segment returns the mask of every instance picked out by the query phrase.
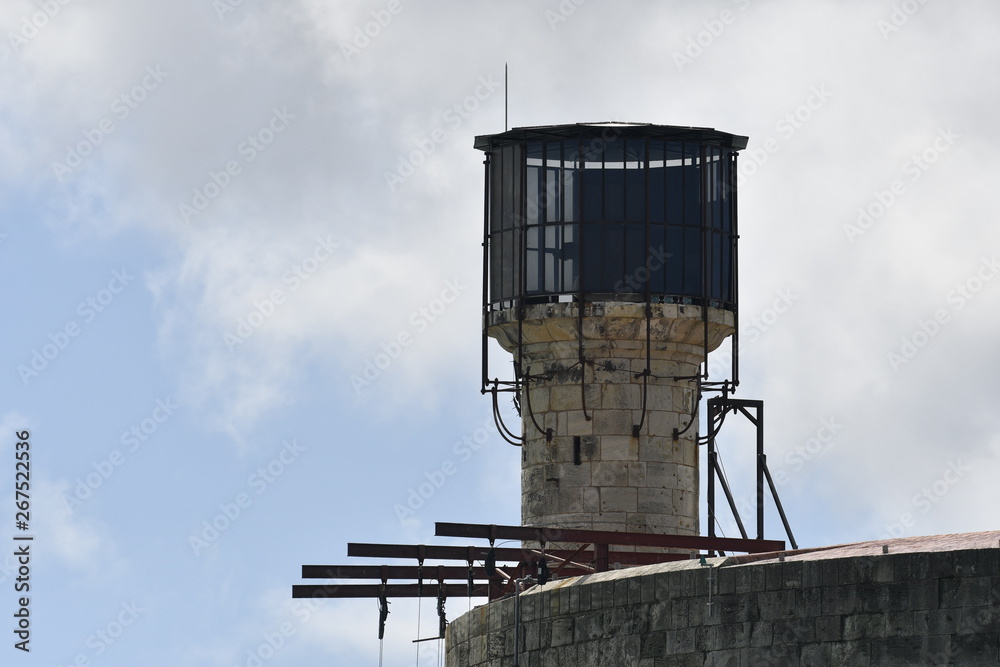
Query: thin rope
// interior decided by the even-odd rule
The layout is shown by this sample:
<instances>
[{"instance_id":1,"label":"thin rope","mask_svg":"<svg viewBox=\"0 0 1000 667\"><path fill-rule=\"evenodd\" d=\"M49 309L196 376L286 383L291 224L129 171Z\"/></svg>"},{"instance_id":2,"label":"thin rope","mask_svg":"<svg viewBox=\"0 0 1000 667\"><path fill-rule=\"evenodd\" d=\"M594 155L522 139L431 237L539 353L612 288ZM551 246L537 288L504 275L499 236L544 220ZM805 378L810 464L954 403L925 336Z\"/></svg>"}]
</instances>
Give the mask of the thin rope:
<instances>
[{"instance_id":1,"label":"thin rope","mask_svg":"<svg viewBox=\"0 0 1000 667\"><path fill-rule=\"evenodd\" d=\"M422 597L418 596L418 608L417 631L417 637L418 641L421 637L420 630L420 620ZM417 649L416 652L416 667L419 667L420 661L420 649L421 645L419 641L416 644Z\"/></svg>"}]
</instances>

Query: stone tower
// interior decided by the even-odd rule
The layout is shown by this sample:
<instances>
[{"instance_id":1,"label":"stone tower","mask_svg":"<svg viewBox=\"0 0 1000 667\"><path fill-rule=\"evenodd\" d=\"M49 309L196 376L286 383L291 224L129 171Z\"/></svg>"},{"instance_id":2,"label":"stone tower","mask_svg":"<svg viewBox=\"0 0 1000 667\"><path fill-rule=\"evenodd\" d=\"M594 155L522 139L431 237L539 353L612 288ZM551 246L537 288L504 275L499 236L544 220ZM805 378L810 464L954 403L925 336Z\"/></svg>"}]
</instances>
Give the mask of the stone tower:
<instances>
[{"instance_id":1,"label":"stone tower","mask_svg":"<svg viewBox=\"0 0 1000 667\"><path fill-rule=\"evenodd\" d=\"M522 524L566 528L698 535L699 529L697 414L699 383L707 355L736 330L736 154L746 146L746 138L709 129L639 124L602 123L521 128L477 138L475 146L486 153L484 328L484 392L515 392L521 414ZM486 335L514 356L515 378L507 383L487 378Z\"/></svg>"}]
</instances>

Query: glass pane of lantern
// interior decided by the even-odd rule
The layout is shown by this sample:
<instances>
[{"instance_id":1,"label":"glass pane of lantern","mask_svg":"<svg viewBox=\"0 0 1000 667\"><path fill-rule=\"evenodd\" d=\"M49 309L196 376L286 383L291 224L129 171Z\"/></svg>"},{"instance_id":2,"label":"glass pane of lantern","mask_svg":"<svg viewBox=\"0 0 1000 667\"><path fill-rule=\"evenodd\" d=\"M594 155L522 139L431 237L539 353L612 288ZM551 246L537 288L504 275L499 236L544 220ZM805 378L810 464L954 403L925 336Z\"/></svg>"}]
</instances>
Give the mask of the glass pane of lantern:
<instances>
[{"instance_id":1,"label":"glass pane of lantern","mask_svg":"<svg viewBox=\"0 0 1000 667\"><path fill-rule=\"evenodd\" d=\"M625 176L625 171L620 167L611 167L607 165L604 171L604 219L610 222L624 222ZM618 162L613 164L620 165L624 163Z\"/></svg>"},{"instance_id":2,"label":"glass pane of lantern","mask_svg":"<svg viewBox=\"0 0 1000 667\"><path fill-rule=\"evenodd\" d=\"M649 220L653 223L664 223L664 217L666 177L664 142L659 140L649 140L649 149L648 179L649 197Z\"/></svg>"},{"instance_id":3,"label":"glass pane of lantern","mask_svg":"<svg viewBox=\"0 0 1000 667\"><path fill-rule=\"evenodd\" d=\"M527 164L541 165L544 157L544 143L537 141L525 143L525 155Z\"/></svg>"},{"instance_id":4,"label":"glass pane of lantern","mask_svg":"<svg viewBox=\"0 0 1000 667\"><path fill-rule=\"evenodd\" d=\"M508 230L501 233L501 261L502 283L500 295L500 299L510 299L514 297L514 255L513 232Z\"/></svg>"},{"instance_id":5,"label":"glass pane of lantern","mask_svg":"<svg viewBox=\"0 0 1000 667\"><path fill-rule=\"evenodd\" d=\"M502 272L502 267L501 263L502 259L502 249L500 236L497 232L490 236L490 293L492 302L499 300L502 296L502 284L501 280Z\"/></svg>"},{"instance_id":6,"label":"glass pane of lantern","mask_svg":"<svg viewBox=\"0 0 1000 667\"><path fill-rule=\"evenodd\" d=\"M670 261L666 249L665 228L660 225L651 225L649 229L649 239L647 264L650 272L650 289L653 294L661 294L666 292L665 282L666 268L666 262Z\"/></svg>"},{"instance_id":7,"label":"glass pane of lantern","mask_svg":"<svg viewBox=\"0 0 1000 667\"><path fill-rule=\"evenodd\" d=\"M681 151L682 145L677 143L667 142L666 201L666 223L678 225L682 223L684 207L683 194L683 155Z\"/></svg>"},{"instance_id":8,"label":"glass pane of lantern","mask_svg":"<svg viewBox=\"0 0 1000 667\"><path fill-rule=\"evenodd\" d=\"M561 271L560 266L562 259L561 226L547 226L544 230L545 244L544 280L543 289L548 293L556 293L560 290L559 279Z\"/></svg>"},{"instance_id":9,"label":"glass pane of lantern","mask_svg":"<svg viewBox=\"0 0 1000 667\"><path fill-rule=\"evenodd\" d=\"M524 251L521 245L524 241L523 237L524 231L520 228L516 228L512 230L513 257L513 263L512 292L512 296L517 297L522 296L524 289L522 270L522 260Z\"/></svg>"},{"instance_id":10,"label":"glass pane of lantern","mask_svg":"<svg viewBox=\"0 0 1000 667\"><path fill-rule=\"evenodd\" d=\"M540 265L544 260L539 249L539 229L536 225L525 229L526 241L526 283L525 290L526 294L536 294L540 289Z\"/></svg>"},{"instance_id":11,"label":"glass pane of lantern","mask_svg":"<svg viewBox=\"0 0 1000 667\"><path fill-rule=\"evenodd\" d=\"M723 282L721 296L722 300L728 303L732 303L733 298L732 289L732 237L726 233L723 238L723 247L721 257L723 276Z\"/></svg>"},{"instance_id":12,"label":"glass pane of lantern","mask_svg":"<svg viewBox=\"0 0 1000 667\"><path fill-rule=\"evenodd\" d=\"M665 293L672 295L679 295L683 293L683 255L684 251L683 240L683 231L681 227L669 225L666 229L666 238L667 258L665 268Z\"/></svg>"},{"instance_id":13,"label":"glass pane of lantern","mask_svg":"<svg viewBox=\"0 0 1000 667\"><path fill-rule=\"evenodd\" d=\"M625 220L629 222L644 222L646 218L646 174L644 169L632 168L626 170L626 211Z\"/></svg>"},{"instance_id":14,"label":"glass pane of lantern","mask_svg":"<svg viewBox=\"0 0 1000 667\"><path fill-rule=\"evenodd\" d=\"M580 221L579 204L579 146L577 140L562 141L562 166L563 170L562 179L562 194L563 220L567 222L576 222Z\"/></svg>"},{"instance_id":15,"label":"glass pane of lantern","mask_svg":"<svg viewBox=\"0 0 1000 667\"><path fill-rule=\"evenodd\" d=\"M722 234L714 231L710 234L712 238L711 262L712 280L710 294L712 298L718 299L722 298L723 265L722 260Z\"/></svg>"},{"instance_id":16,"label":"glass pane of lantern","mask_svg":"<svg viewBox=\"0 0 1000 667\"><path fill-rule=\"evenodd\" d=\"M547 167L545 171L544 197L545 207L545 216L544 218L546 222L560 222L562 219L560 208L561 196L559 175L562 170L555 168Z\"/></svg>"},{"instance_id":17,"label":"glass pane of lantern","mask_svg":"<svg viewBox=\"0 0 1000 667\"><path fill-rule=\"evenodd\" d=\"M621 139L613 139L604 142L604 160L606 169L624 169L625 142Z\"/></svg>"},{"instance_id":18,"label":"glass pane of lantern","mask_svg":"<svg viewBox=\"0 0 1000 667\"><path fill-rule=\"evenodd\" d=\"M562 179L562 190L563 220L567 222L579 222L577 211L577 191L578 173L575 168L567 168L563 170Z\"/></svg>"},{"instance_id":19,"label":"glass pane of lantern","mask_svg":"<svg viewBox=\"0 0 1000 667\"><path fill-rule=\"evenodd\" d=\"M501 196L503 200L502 217L502 229L509 229L513 227L514 223L514 207L517 203L514 198L514 162L513 155L514 147L510 146L502 149L503 156L502 165L502 185Z\"/></svg>"},{"instance_id":20,"label":"glass pane of lantern","mask_svg":"<svg viewBox=\"0 0 1000 667\"><path fill-rule=\"evenodd\" d=\"M686 144L683 171L683 189L682 196L684 200L684 225L689 226L698 226L702 225L701 214L701 182L702 174L700 169L698 154L698 145Z\"/></svg>"},{"instance_id":21,"label":"glass pane of lantern","mask_svg":"<svg viewBox=\"0 0 1000 667\"><path fill-rule=\"evenodd\" d=\"M512 145L512 159L514 164L513 175L513 190L514 204L513 219L515 224L519 226L523 225L524 207L524 197L522 181L523 157L523 149L521 145Z\"/></svg>"},{"instance_id":22,"label":"glass pane of lantern","mask_svg":"<svg viewBox=\"0 0 1000 667\"><path fill-rule=\"evenodd\" d=\"M578 225L564 225L563 230L562 292L576 292L580 290L579 279L579 255L580 249L578 240L579 236Z\"/></svg>"},{"instance_id":23,"label":"glass pane of lantern","mask_svg":"<svg viewBox=\"0 0 1000 667\"><path fill-rule=\"evenodd\" d=\"M539 221L540 207L544 205L541 201L540 196L540 189L545 188L542 182L544 170L538 166L534 166L529 162L526 168L527 172L526 179L527 196L526 207L526 220L527 224L535 224Z\"/></svg>"},{"instance_id":24,"label":"glass pane of lantern","mask_svg":"<svg viewBox=\"0 0 1000 667\"><path fill-rule=\"evenodd\" d=\"M625 292L646 293L646 283L649 278L649 261L646 243L646 225L632 224L626 224L625 229L626 236L625 243L625 269L628 279L623 282L624 289L617 289L616 291Z\"/></svg>"},{"instance_id":25,"label":"glass pane of lantern","mask_svg":"<svg viewBox=\"0 0 1000 667\"><path fill-rule=\"evenodd\" d=\"M597 291L611 293L617 291L615 286L628 279L628 275L625 265L625 226L621 224L602 224L604 246L602 250L602 261L600 286Z\"/></svg>"},{"instance_id":26,"label":"glass pane of lantern","mask_svg":"<svg viewBox=\"0 0 1000 667\"><path fill-rule=\"evenodd\" d=\"M582 221L587 222L599 222L602 218L603 200L602 171L599 167L584 169L580 174L581 178L582 214Z\"/></svg>"},{"instance_id":27,"label":"glass pane of lantern","mask_svg":"<svg viewBox=\"0 0 1000 667\"><path fill-rule=\"evenodd\" d=\"M602 251L601 225L582 225L580 229L581 241L581 250L579 271L583 290L587 292L600 292L601 257Z\"/></svg>"},{"instance_id":28,"label":"glass pane of lantern","mask_svg":"<svg viewBox=\"0 0 1000 667\"><path fill-rule=\"evenodd\" d=\"M502 190L502 169L504 150L497 150L492 155L490 167L491 172L490 199L490 231L497 231L501 228L503 195Z\"/></svg>"},{"instance_id":29,"label":"glass pane of lantern","mask_svg":"<svg viewBox=\"0 0 1000 667\"><path fill-rule=\"evenodd\" d=\"M686 227L684 231L684 264L683 285L682 294L695 297L701 295L702 285L702 258L701 254L702 240L702 231L698 228Z\"/></svg>"}]
</instances>

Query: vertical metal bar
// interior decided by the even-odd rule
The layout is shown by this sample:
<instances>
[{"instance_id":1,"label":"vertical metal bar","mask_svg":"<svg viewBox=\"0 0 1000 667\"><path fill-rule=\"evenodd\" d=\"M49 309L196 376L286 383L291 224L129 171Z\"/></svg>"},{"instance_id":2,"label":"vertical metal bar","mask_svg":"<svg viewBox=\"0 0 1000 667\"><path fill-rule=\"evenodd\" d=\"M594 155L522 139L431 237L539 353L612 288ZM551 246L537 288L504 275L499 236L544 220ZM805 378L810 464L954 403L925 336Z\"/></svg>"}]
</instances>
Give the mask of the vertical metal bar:
<instances>
[{"instance_id":1,"label":"vertical metal bar","mask_svg":"<svg viewBox=\"0 0 1000 667\"><path fill-rule=\"evenodd\" d=\"M703 333L703 366L702 377L708 380L708 349L709 345L708 336L708 311L710 302L709 285L709 267L711 254L708 250L711 238L708 220L709 214L708 209L709 169L706 158L707 148L703 143L699 150L699 171L701 187L699 196L701 212L701 252L702 256L701 267L702 271L701 280Z\"/></svg>"},{"instance_id":2,"label":"vertical metal bar","mask_svg":"<svg viewBox=\"0 0 1000 667\"><path fill-rule=\"evenodd\" d=\"M708 537L715 537L716 516L715 511L715 481L716 459L717 455L715 450L716 444L715 440L717 431L716 418L718 411L718 401L714 398L707 401L708 413L707 417L708 427L708 461L709 465L707 475L708 531Z\"/></svg>"},{"instance_id":3,"label":"vertical metal bar","mask_svg":"<svg viewBox=\"0 0 1000 667\"><path fill-rule=\"evenodd\" d=\"M580 218L579 253L580 257L579 266L579 277L578 330L578 358L581 368L581 404L585 418L588 422L591 418L587 412L585 391L586 381L586 366L584 352L584 340L583 327L585 300L584 280L585 270L583 259L584 254L583 231L584 224L582 206L580 206ZM580 166L585 167L585 157L581 143L578 154ZM602 216L603 214L603 145L602 147L601 195L602 199ZM583 198L581 186L576 188L580 191L579 200L582 205ZM581 172L580 185L582 186L583 178ZM597 225L601 229L600 223L591 223Z\"/></svg>"},{"instance_id":4,"label":"vertical metal bar","mask_svg":"<svg viewBox=\"0 0 1000 667\"><path fill-rule=\"evenodd\" d=\"M651 373L651 320L652 316L651 303L651 287L652 279L650 255L649 167L649 138L643 140L643 174L645 191L644 204L644 238L645 260L643 265L646 270L645 300L646 354L646 363L643 375L641 414L638 425L633 425L633 437L639 438L647 414L648 380ZM626 220L626 231L628 228Z\"/></svg>"},{"instance_id":5,"label":"vertical metal bar","mask_svg":"<svg viewBox=\"0 0 1000 667\"><path fill-rule=\"evenodd\" d=\"M763 404L761 401L757 406L757 419L756 423L757 431L757 539L764 539L764 445L764 423Z\"/></svg>"},{"instance_id":6,"label":"vertical metal bar","mask_svg":"<svg viewBox=\"0 0 1000 667\"><path fill-rule=\"evenodd\" d=\"M594 543L595 555L595 570L598 572L604 572L609 570L609 544L598 544Z\"/></svg>"},{"instance_id":7,"label":"vertical metal bar","mask_svg":"<svg viewBox=\"0 0 1000 667\"><path fill-rule=\"evenodd\" d=\"M683 294L685 286L687 274L687 264L689 259L686 252L687 222L686 216L688 205L686 194L687 190L686 186L687 174L686 166L687 152L687 145L683 140L680 144L680 186L679 195L681 208L679 224L681 241L681 246L678 256L681 261L680 293Z\"/></svg>"},{"instance_id":8,"label":"vertical metal bar","mask_svg":"<svg viewBox=\"0 0 1000 667\"><path fill-rule=\"evenodd\" d=\"M490 241L490 206L491 164L490 157L492 153L488 150L485 154L484 165L485 169L484 202L483 271L483 284L482 288L483 312L482 351L481 350L482 377L481 393L486 393L488 380L488 332L490 314L489 303L489 279L490 271L489 263Z\"/></svg>"},{"instance_id":9,"label":"vertical metal bar","mask_svg":"<svg viewBox=\"0 0 1000 667\"><path fill-rule=\"evenodd\" d=\"M514 590L514 606L515 624L514 657L513 665L516 667L520 665L520 655L521 651L520 630L521 621L520 616L520 585L519 580L516 580Z\"/></svg>"},{"instance_id":10,"label":"vertical metal bar","mask_svg":"<svg viewBox=\"0 0 1000 667\"><path fill-rule=\"evenodd\" d=\"M513 214L513 227L511 231L517 241L514 255L518 258L518 272L514 290L517 303L518 327L517 356L515 360L516 377L515 392L522 386L524 371L521 365L523 358L523 321L525 317L525 301L526 245L526 236L523 229L525 218L524 210L525 200L524 194L525 154L525 143L513 144L508 159L519 152L515 149L520 148L519 160L515 161L513 178L519 182L521 187L515 187L514 183L511 184L512 196L521 195Z\"/></svg>"},{"instance_id":11,"label":"vertical metal bar","mask_svg":"<svg viewBox=\"0 0 1000 667\"><path fill-rule=\"evenodd\" d=\"M738 231L737 183L738 165L738 152L733 149L730 175L731 185L730 210L732 252L731 265L732 296L734 307L734 319L735 329L732 339L732 352L731 356L732 372L732 380L734 388L739 385L739 335L740 327L739 312L738 243L739 236Z\"/></svg>"}]
</instances>

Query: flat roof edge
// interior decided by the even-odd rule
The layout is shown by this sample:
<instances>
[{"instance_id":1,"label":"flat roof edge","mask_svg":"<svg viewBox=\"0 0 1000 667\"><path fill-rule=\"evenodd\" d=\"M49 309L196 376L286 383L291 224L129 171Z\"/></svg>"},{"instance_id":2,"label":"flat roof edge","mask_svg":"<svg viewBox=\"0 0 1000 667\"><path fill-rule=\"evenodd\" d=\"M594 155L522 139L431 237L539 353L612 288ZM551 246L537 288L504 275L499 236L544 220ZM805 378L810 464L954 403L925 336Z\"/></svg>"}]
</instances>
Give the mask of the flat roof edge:
<instances>
[{"instance_id":1,"label":"flat roof edge","mask_svg":"<svg viewBox=\"0 0 1000 667\"><path fill-rule=\"evenodd\" d=\"M485 151L506 145L530 141L567 139L575 137L593 137L610 134L622 137L643 137L709 143L739 150L746 148L749 139L745 136L719 131L712 128L664 125L641 123L604 122L600 123L582 123L558 125L518 127L501 133L475 136L474 148Z\"/></svg>"}]
</instances>

